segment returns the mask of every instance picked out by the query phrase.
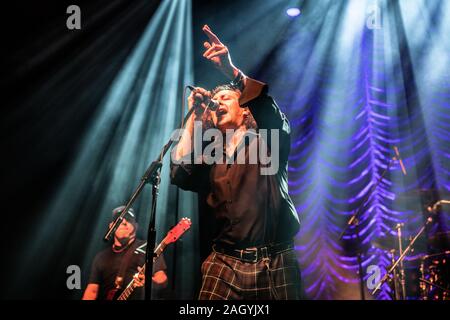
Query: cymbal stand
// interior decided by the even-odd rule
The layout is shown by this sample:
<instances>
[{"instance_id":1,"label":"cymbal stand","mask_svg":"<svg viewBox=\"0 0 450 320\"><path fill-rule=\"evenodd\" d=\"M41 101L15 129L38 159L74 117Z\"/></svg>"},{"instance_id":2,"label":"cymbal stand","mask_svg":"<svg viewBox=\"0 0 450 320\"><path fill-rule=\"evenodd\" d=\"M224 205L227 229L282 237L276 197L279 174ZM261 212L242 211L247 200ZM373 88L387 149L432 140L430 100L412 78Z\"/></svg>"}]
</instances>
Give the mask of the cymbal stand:
<instances>
[{"instance_id":1,"label":"cymbal stand","mask_svg":"<svg viewBox=\"0 0 450 320\"><path fill-rule=\"evenodd\" d=\"M400 299L399 294L399 280L398 282L399 277L397 271L395 270L393 270L391 281L392 285L392 294L391 296L393 300L398 300ZM391 255L391 261L393 265L395 262L395 254L396 250L395 249L391 249L390 251Z\"/></svg>"},{"instance_id":2,"label":"cymbal stand","mask_svg":"<svg viewBox=\"0 0 450 320\"><path fill-rule=\"evenodd\" d=\"M399 295L401 300L406 300L406 280L403 259L400 261L399 270L399 275L401 287L401 294ZM403 253L402 244L402 231L401 229L404 223L400 223L396 225L398 240L399 249L399 253L400 257Z\"/></svg>"},{"instance_id":3,"label":"cymbal stand","mask_svg":"<svg viewBox=\"0 0 450 320\"><path fill-rule=\"evenodd\" d=\"M428 225L432 222L433 222L433 218L432 217L428 217L425 224L423 225L416 235L410 242L403 252L395 262L387 271L383 278L380 280L375 288L372 292L372 295L376 294L380 289L382 285L386 282L392 273L399 263L403 260L406 255L412 248L415 242L419 237L425 230Z\"/></svg>"}]
</instances>

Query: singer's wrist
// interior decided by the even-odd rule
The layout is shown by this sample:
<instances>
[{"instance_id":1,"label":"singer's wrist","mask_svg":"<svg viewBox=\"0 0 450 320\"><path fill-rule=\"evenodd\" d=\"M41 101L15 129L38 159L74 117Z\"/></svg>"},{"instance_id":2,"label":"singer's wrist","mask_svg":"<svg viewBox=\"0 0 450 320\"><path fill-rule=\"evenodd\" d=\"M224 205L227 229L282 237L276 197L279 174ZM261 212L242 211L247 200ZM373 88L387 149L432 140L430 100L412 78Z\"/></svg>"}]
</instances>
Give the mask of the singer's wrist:
<instances>
[{"instance_id":1,"label":"singer's wrist","mask_svg":"<svg viewBox=\"0 0 450 320\"><path fill-rule=\"evenodd\" d=\"M230 83L231 86L235 88L240 90L241 92L244 90L246 83L246 77L242 71L238 69L237 68L237 73L235 77Z\"/></svg>"},{"instance_id":2,"label":"singer's wrist","mask_svg":"<svg viewBox=\"0 0 450 320\"><path fill-rule=\"evenodd\" d=\"M222 73L229 79L232 80L236 78L236 77L239 73L240 69L237 68L232 64L227 67L221 68Z\"/></svg>"},{"instance_id":3,"label":"singer's wrist","mask_svg":"<svg viewBox=\"0 0 450 320\"><path fill-rule=\"evenodd\" d=\"M233 67L233 70L232 77L230 77L230 79L234 79L238 76L241 71L241 70L235 67Z\"/></svg>"}]
</instances>

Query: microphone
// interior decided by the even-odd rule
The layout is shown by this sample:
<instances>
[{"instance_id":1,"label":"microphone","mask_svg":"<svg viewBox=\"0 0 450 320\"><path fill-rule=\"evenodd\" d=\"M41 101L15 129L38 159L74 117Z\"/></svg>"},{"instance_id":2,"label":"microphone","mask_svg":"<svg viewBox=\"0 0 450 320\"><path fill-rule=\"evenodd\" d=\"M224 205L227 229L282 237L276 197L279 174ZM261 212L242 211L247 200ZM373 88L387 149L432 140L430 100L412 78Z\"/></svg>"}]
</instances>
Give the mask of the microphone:
<instances>
[{"instance_id":1,"label":"microphone","mask_svg":"<svg viewBox=\"0 0 450 320\"><path fill-rule=\"evenodd\" d=\"M402 172L406 177L407 174L406 169L404 165L398 149L396 146L393 146L394 151L397 159L399 162Z\"/></svg>"},{"instance_id":2,"label":"microphone","mask_svg":"<svg viewBox=\"0 0 450 320\"><path fill-rule=\"evenodd\" d=\"M398 223L395 228L398 229L403 227L404 225L404 223Z\"/></svg>"},{"instance_id":3,"label":"microphone","mask_svg":"<svg viewBox=\"0 0 450 320\"><path fill-rule=\"evenodd\" d=\"M427 208L429 212L436 212L438 206L440 206L442 204L450 204L450 200L440 200L436 202L432 207L430 206Z\"/></svg>"},{"instance_id":4,"label":"microphone","mask_svg":"<svg viewBox=\"0 0 450 320\"><path fill-rule=\"evenodd\" d=\"M205 101L206 107L205 111L207 109L209 108L212 111L216 111L219 107L219 103L216 101L208 97L205 97ZM187 86L191 91L195 91L197 88L190 85L187 85Z\"/></svg>"}]
</instances>

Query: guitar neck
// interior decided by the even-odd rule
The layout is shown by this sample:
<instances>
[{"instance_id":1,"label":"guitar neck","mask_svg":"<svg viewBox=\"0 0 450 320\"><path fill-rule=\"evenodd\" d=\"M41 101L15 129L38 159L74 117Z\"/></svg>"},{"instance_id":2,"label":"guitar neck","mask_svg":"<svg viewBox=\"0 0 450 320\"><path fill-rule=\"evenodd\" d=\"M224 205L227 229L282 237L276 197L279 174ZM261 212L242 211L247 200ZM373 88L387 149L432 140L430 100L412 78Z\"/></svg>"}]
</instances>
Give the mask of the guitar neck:
<instances>
[{"instance_id":1,"label":"guitar neck","mask_svg":"<svg viewBox=\"0 0 450 320\"><path fill-rule=\"evenodd\" d=\"M123 291L117 299L118 300L127 300L132 293L133 293L136 286L135 285L135 279L133 278L128 285ZM146 264L144 264L138 274L140 277L140 275L145 274Z\"/></svg>"},{"instance_id":2,"label":"guitar neck","mask_svg":"<svg viewBox=\"0 0 450 320\"><path fill-rule=\"evenodd\" d=\"M153 261L155 261L161 254L167 246L169 244L165 241L167 240L165 238L156 248L154 252L154 256Z\"/></svg>"},{"instance_id":3,"label":"guitar neck","mask_svg":"<svg viewBox=\"0 0 450 320\"><path fill-rule=\"evenodd\" d=\"M120 295L117 299L118 300L127 300L129 297L134 291L136 287L135 283L135 279L133 278L128 285ZM157 247L154 252L154 254L153 263L158 258L167 246L169 244L164 239ZM144 263L141 268L141 269L138 274L138 277L142 275L145 275L146 264Z\"/></svg>"},{"instance_id":4,"label":"guitar neck","mask_svg":"<svg viewBox=\"0 0 450 320\"><path fill-rule=\"evenodd\" d=\"M171 243L173 243L178 240L180 236L190 228L191 224L191 220L188 218L182 218L176 226L172 228L160 244L155 248L154 252L153 263L158 258L167 246ZM127 300L128 298L133 292L136 286L134 277L132 280L124 290L118 298L118 300ZM138 274L138 277L145 275L146 264L144 264ZM152 279L149 280L152 281Z\"/></svg>"}]
</instances>

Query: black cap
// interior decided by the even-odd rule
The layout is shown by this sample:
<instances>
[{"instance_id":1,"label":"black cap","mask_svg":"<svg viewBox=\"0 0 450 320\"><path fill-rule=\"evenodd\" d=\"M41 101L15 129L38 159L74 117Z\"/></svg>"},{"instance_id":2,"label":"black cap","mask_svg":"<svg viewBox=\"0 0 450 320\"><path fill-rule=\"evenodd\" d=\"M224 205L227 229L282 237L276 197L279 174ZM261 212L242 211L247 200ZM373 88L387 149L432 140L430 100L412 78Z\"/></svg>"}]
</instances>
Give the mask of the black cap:
<instances>
[{"instance_id":1,"label":"black cap","mask_svg":"<svg viewBox=\"0 0 450 320\"><path fill-rule=\"evenodd\" d=\"M129 208L127 212L124 216L125 219L130 222L135 223L136 221L136 217L133 208ZM123 204L122 206L116 207L116 208L112 210L112 215L113 221L116 219L125 208L125 207Z\"/></svg>"}]
</instances>

